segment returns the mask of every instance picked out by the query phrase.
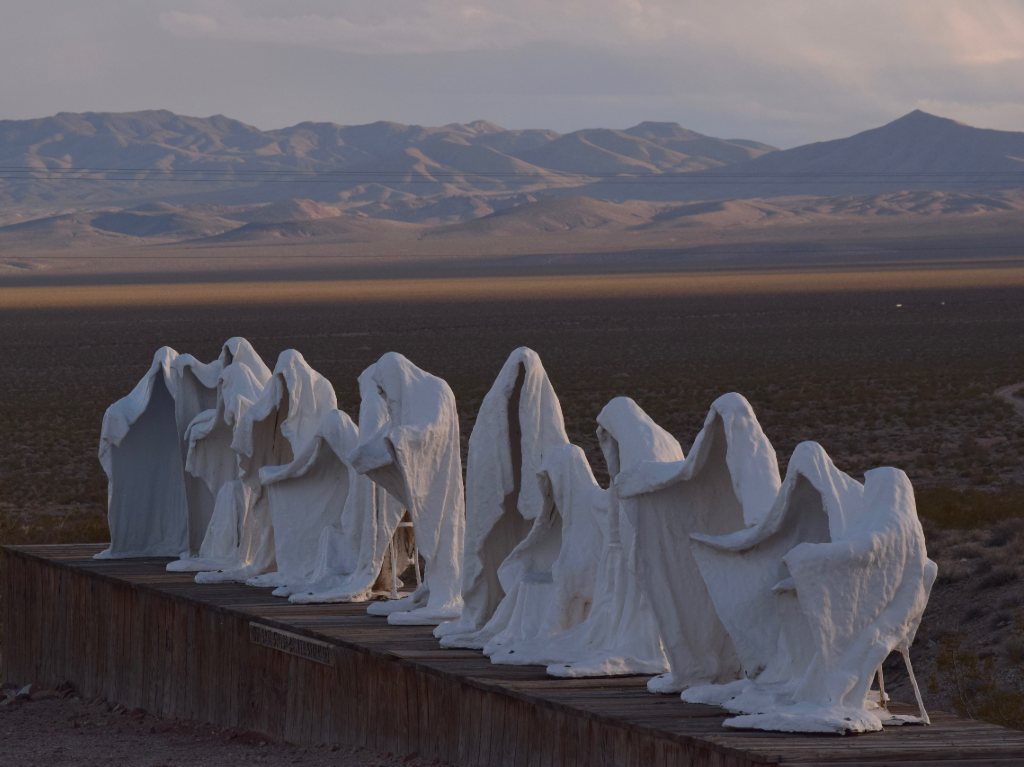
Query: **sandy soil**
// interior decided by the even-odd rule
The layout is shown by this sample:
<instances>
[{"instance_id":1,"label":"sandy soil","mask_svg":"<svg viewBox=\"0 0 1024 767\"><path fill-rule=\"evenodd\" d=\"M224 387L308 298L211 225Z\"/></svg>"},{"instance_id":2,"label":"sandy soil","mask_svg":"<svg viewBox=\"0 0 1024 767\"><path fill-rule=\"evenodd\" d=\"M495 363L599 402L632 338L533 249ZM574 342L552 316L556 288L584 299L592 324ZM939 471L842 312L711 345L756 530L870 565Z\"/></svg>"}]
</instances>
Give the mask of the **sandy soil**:
<instances>
[{"instance_id":1,"label":"sandy soil","mask_svg":"<svg viewBox=\"0 0 1024 767\"><path fill-rule=\"evenodd\" d=\"M445 763L420 759L413 755L381 754L334 745L310 748L272 742L258 733L219 729L199 723L158 719L140 710L130 710L98 700L86 701L68 691L38 690L29 698L12 699L13 688L5 686L0 697L0 763L22 767L97 767L118 764L136 767L249 767L253 765L302 765L306 767L434 767Z\"/></svg>"},{"instance_id":2,"label":"sandy soil","mask_svg":"<svg viewBox=\"0 0 1024 767\"><path fill-rule=\"evenodd\" d=\"M1014 213L977 217L829 217L823 222L790 226L757 225L732 227L719 222L712 226L629 231L577 230L519 235L497 234L450 237L371 238L361 243L298 239L269 242L220 243L130 244L50 249L32 241L19 248L5 242L0 250L0 284L34 284L81 281L125 282L128 275L138 282L183 280L207 281L262 272L286 280L456 276L470 274L508 276L566 271L576 273L743 269L770 267L811 268L855 265L860 267L911 262L993 264L1022 263L1022 216Z\"/></svg>"},{"instance_id":3,"label":"sandy soil","mask_svg":"<svg viewBox=\"0 0 1024 767\"><path fill-rule=\"evenodd\" d=\"M114 306L213 306L258 302L267 304L366 303L397 301L437 302L460 301L551 301L567 295L575 299L628 299L654 296L672 298L723 295L784 295L822 292L905 291L1024 287L1024 266L999 267L892 268L883 270L837 269L814 271L763 271L531 276L521 277L461 277L434 279L401 279L290 281L175 282L159 284L82 285L0 287L0 304L9 309L96 308Z\"/></svg>"}]
</instances>

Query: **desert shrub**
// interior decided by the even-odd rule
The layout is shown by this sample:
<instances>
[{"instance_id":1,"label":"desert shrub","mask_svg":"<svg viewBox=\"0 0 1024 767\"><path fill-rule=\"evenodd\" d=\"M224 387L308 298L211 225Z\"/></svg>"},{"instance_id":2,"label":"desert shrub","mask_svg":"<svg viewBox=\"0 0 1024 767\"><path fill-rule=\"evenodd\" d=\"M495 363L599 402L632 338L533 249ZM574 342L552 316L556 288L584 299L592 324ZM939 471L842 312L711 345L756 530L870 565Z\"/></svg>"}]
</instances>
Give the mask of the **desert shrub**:
<instances>
[{"instance_id":1,"label":"desert shrub","mask_svg":"<svg viewBox=\"0 0 1024 767\"><path fill-rule=\"evenodd\" d=\"M979 591L998 588L1014 582L1019 578L1019 574L1013 569L1003 566L995 568L982 579L978 581L975 588Z\"/></svg>"},{"instance_id":2,"label":"desert shrub","mask_svg":"<svg viewBox=\"0 0 1024 767\"><path fill-rule=\"evenodd\" d=\"M985 528L1007 520L1024 519L1024 487L1017 485L1007 487L997 491L990 491L977 489L923 488L917 491L916 496L919 515L925 520L942 529L966 529Z\"/></svg>"},{"instance_id":3,"label":"desert shrub","mask_svg":"<svg viewBox=\"0 0 1024 767\"><path fill-rule=\"evenodd\" d=\"M1007 659L1010 663L1019 666L1024 665L1024 639L1018 638L1014 638L1007 641L1004 645L1004 652Z\"/></svg>"},{"instance_id":4,"label":"desert shrub","mask_svg":"<svg viewBox=\"0 0 1024 767\"><path fill-rule=\"evenodd\" d=\"M44 515L34 514L0 514L0 545L10 545L66 543L98 543L110 540L105 515L92 511L70 511L63 514Z\"/></svg>"},{"instance_id":5,"label":"desert shrub","mask_svg":"<svg viewBox=\"0 0 1024 767\"><path fill-rule=\"evenodd\" d=\"M1024 729L1024 690L1001 678L996 668L994 656L990 653L985 656L970 652L964 645L963 635L952 633L940 639L935 671L929 682L929 691L938 694L944 694L950 701L958 714L974 719L981 719L1012 728ZM1020 621L1016 627L1020 634ZM1013 640L1021 641L1019 636Z\"/></svg>"},{"instance_id":6,"label":"desert shrub","mask_svg":"<svg viewBox=\"0 0 1024 767\"><path fill-rule=\"evenodd\" d=\"M974 621L984 616L986 612L985 609L978 605L976 605L967 610L963 617L967 621Z\"/></svg>"},{"instance_id":7,"label":"desert shrub","mask_svg":"<svg viewBox=\"0 0 1024 767\"><path fill-rule=\"evenodd\" d=\"M1012 595L1000 601L998 608L1001 610L1014 610L1024 606L1024 599L1019 595Z\"/></svg>"},{"instance_id":8,"label":"desert shrub","mask_svg":"<svg viewBox=\"0 0 1024 767\"><path fill-rule=\"evenodd\" d=\"M1024 528L1024 518L1018 519L1008 519L995 525L989 532L983 544L989 548L999 548L1004 547L1014 542Z\"/></svg>"},{"instance_id":9,"label":"desert shrub","mask_svg":"<svg viewBox=\"0 0 1024 767\"><path fill-rule=\"evenodd\" d=\"M937 585L944 586L949 586L964 580L971 574L969 569L960 563L949 563L940 567L936 582Z\"/></svg>"},{"instance_id":10,"label":"desert shrub","mask_svg":"<svg viewBox=\"0 0 1024 767\"><path fill-rule=\"evenodd\" d=\"M953 553L954 557L962 559L977 559L983 556L984 550L977 544L972 542L959 546Z\"/></svg>"},{"instance_id":11,"label":"desert shrub","mask_svg":"<svg viewBox=\"0 0 1024 767\"><path fill-rule=\"evenodd\" d=\"M991 624L993 629L1001 629L1010 625L1013 621L1013 616L1009 613L1005 611L998 611L992 618Z\"/></svg>"}]
</instances>

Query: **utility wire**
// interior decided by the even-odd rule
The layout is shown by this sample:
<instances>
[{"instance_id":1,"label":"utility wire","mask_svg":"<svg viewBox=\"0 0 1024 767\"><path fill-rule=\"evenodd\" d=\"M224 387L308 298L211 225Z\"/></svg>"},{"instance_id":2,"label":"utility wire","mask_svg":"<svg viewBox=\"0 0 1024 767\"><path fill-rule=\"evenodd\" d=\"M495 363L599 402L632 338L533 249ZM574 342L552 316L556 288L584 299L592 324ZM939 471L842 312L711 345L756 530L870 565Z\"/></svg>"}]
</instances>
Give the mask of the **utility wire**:
<instances>
[{"instance_id":1,"label":"utility wire","mask_svg":"<svg viewBox=\"0 0 1024 767\"><path fill-rule=\"evenodd\" d=\"M65 167L9 166L0 165L0 172L41 173L158 173L166 174L215 173L231 175L260 174L349 175L402 175L416 172L434 175L475 175L505 177L535 177L542 172L469 170L433 171L410 169L376 170L362 169L291 169L277 168L257 169L235 168L162 168L81 166ZM804 171L782 173L769 171L759 173L710 170L692 171L656 171L608 173L544 169L550 173L608 178L633 177L726 177L749 178L775 177L890 176L984 176L997 175L1024 176L1024 170L972 171Z\"/></svg>"},{"instance_id":2,"label":"utility wire","mask_svg":"<svg viewBox=\"0 0 1024 767\"><path fill-rule=\"evenodd\" d=\"M59 180L112 181L146 181L193 180L206 182L251 179L262 182L283 181L288 183L309 182L334 182L353 178L383 179L399 179L401 183L434 183L434 179L493 178L539 179L548 176L565 179L598 179L618 183L729 183L737 180L763 182L799 182L829 179L847 180L904 179L969 179L991 181L1018 181L1024 183L1024 171L842 171L763 173L721 171L600 173L551 170L546 172L446 170L371 170L186 168L88 167L41 168L29 166L0 166L0 179L44 181ZM144 179L133 174L145 174Z\"/></svg>"},{"instance_id":3,"label":"utility wire","mask_svg":"<svg viewBox=\"0 0 1024 767\"><path fill-rule=\"evenodd\" d=\"M0 172L0 181L14 181L48 183L83 182L92 183L163 183L257 185L278 183L289 184L338 184L355 181L362 177L367 182L398 185L435 185L445 180L492 178L488 176L464 174L426 178L376 177L365 177L358 175L348 178L301 178L260 177L240 178L227 176L219 177L189 177L73 176L14 176ZM650 186L717 186L735 184L738 179L678 179L636 178L632 179L604 179L594 183L611 186L629 186L633 185ZM752 177L748 179L752 186L779 184L811 184L831 180L836 184L854 185L878 183L879 177L844 177L772 178ZM1013 187L1024 186L1024 175L1018 177L970 176L974 183L999 184ZM927 177L891 175L885 178L909 180ZM571 189L571 186L552 186L548 189Z\"/></svg>"}]
</instances>

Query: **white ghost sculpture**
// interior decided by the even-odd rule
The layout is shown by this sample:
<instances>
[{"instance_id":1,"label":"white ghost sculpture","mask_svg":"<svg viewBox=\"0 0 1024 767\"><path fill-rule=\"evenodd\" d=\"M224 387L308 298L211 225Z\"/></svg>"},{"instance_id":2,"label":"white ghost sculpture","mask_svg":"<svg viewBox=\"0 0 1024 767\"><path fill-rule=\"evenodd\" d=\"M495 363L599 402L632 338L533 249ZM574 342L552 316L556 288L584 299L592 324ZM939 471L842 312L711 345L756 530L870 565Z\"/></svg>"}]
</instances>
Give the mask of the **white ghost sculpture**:
<instances>
[{"instance_id":1,"label":"white ghost sculpture","mask_svg":"<svg viewBox=\"0 0 1024 767\"><path fill-rule=\"evenodd\" d=\"M498 569L498 576L506 595L478 635L483 641L483 651L493 662L518 665L546 663L550 639L586 619L592 602L602 541L598 517L607 513L608 493L599 487L583 451L577 445L567 444L549 451L540 472L545 499L544 509L534 522L529 534L510 554Z\"/></svg>"},{"instance_id":2,"label":"white ghost sculpture","mask_svg":"<svg viewBox=\"0 0 1024 767\"><path fill-rule=\"evenodd\" d=\"M268 500L273 525L277 571L250 578L249 585L277 587L273 593L301 603L362 601L392 593L398 573L408 562L408 557L393 561L393 539L405 510L367 477L360 475L348 464L348 457L358 444L359 432L352 420L342 410L327 411L315 436L288 466L261 468L260 479Z\"/></svg>"},{"instance_id":3,"label":"white ghost sculpture","mask_svg":"<svg viewBox=\"0 0 1024 767\"><path fill-rule=\"evenodd\" d=\"M608 514L599 518L604 539L591 608L583 622L549 640L547 652L548 674L562 677L576 677L663 673L668 668L654 614L636 576L635 534L632 526L621 510L614 479L621 471L647 461L671 462L683 460L683 452L677 441L659 426L630 398L619 397L610 401L598 416L598 437L612 483L608 495Z\"/></svg>"},{"instance_id":4,"label":"white ghost sculpture","mask_svg":"<svg viewBox=\"0 0 1024 767\"><path fill-rule=\"evenodd\" d=\"M232 447L235 426L240 422L248 408L259 399L271 372L267 368L265 378L257 366L257 372L241 361L226 366L219 375L216 406L197 415L186 431L185 440L188 446L185 465L187 475L201 482L207 493L215 499L210 519L205 525L203 538L197 551L168 564L167 571L177 572L216 569L229 559L238 542L238 520L242 518L246 494L240 480L241 470L239 455Z\"/></svg>"},{"instance_id":5,"label":"white ghost sculpture","mask_svg":"<svg viewBox=\"0 0 1024 767\"><path fill-rule=\"evenodd\" d=\"M669 666L668 673L652 678L647 687L653 692L676 692L695 684L730 681L738 677L741 668L733 643L716 613L691 550L690 533L728 533L756 523L769 511L780 484L776 454L761 428L748 402L739 394L725 394L714 402L686 460L671 462L648 462L623 470L615 480L616 494L635 533L636 569L640 586L653 610Z\"/></svg>"},{"instance_id":6,"label":"white ghost sculpture","mask_svg":"<svg viewBox=\"0 0 1024 767\"><path fill-rule=\"evenodd\" d=\"M396 601L371 603L368 613L387 616L391 624L434 625L460 616L462 601L459 589L465 520L465 505L462 476L458 417L454 396L447 382L420 369L399 353L387 353L360 375L359 444L350 456L350 465L386 490L407 510L414 529L416 544L425 564L425 577L412 594Z\"/></svg>"},{"instance_id":7,"label":"white ghost sculpture","mask_svg":"<svg viewBox=\"0 0 1024 767\"><path fill-rule=\"evenodd\" d=\"M260 483L259 472L263 467L289 464L315 435L323 415L337 406L336 396L330 383L308 365L300 353L294 350L286 350L280 354L273 373L256 402L249 406L235 427L231 447L239 456L240 478L238 482L225 485L233 494L222 506L220 496L202 548L215 553L213 557L218 566L196 574L196 582L203 583L230 581L243 582L252 577L275 569L273 532L267 498Z\"/></svg>"},{"instance_id":8,"label":"white ghost sculpture","mask_svg":"<svg viewBox=\"0 0 1024 767\"><path fill-rule=\"evenodd\" d=\"M193 440L189 439L188 431L194 420L203 412L208 419L219 406L218 400L224 397L226 372L230 380L226 383L228 398L237 401L237 396L247 397L250 403L256 399L247 379L257 382L261 389L272 373L247 340L240 337L233 337L223 344L218 358L210 363L202 363L190 354L180 354L172 364L177 380L177 394L175 398L175 414L180 437L188 513L188 555L197 555L214 511L219 483L210 484L209 478L192 473L188 466L188 453ZM237 408L233 403L227 407L225 413L229 418ZM242 367L249 372L235 375L229 372ZM239 389L238 396L234 392L235 387Z\"/></svg>"},{"instance_id":9,"label":"white ghost sculpture","mask_svg":"<svg viewBox=\"0 0 1024 767\"><path fill-rule=\"evenodd\" d=\"M837 469L817 443L801 443L794 452L781 491L767 516L757 526L724 536L694 535L694 553L719 615L735 644L746 678L730 684L697 686L682 693L685 700L718 704L743 715L725 721L726 726L800 732L861 732L881 729L882 725L928 720L909 660L909 651L938 569L927 556L909 479L897 469L877 469L866 474L864 486ZM887 656L898 649L906 662L920 710L920 717L893 716L884 710L884 689L872 693L871 684Z\"/></svg>"},{"instance_id":10,"label":"white ghost sculpture","mask_svg":"<svg viewBox=\"0 0 1024 767\"><path fill-rule=\"evenodd\" d=\"M175 415L177 379L172 367L178 353L169 347L161 347L156 353L147 372L128 395L112 404L104 413L98 452L99 461L108 479L108 522L112 543L96 558L176 557L188 551L188 511L184 480L181 441Z\"/></svg>"},{"instance_id":11,"label":"white ghost sculpture","mask_svg":"<svg viewBox=\"0 0 1024 767\"><path fill-rule=\"evenodd\" d=\"M556 448L568 444L561 407L538 355L525 346L512 352L483 400L469 440L467 466L465 543L462 570L462 594L464 605L459 619L440 624L434 632L444 647L483 648L484 640L479 633L506 594L498 577L498 568L511 552L527 535L534 519L542 512L545 500L539 471L546 455Z\"/></svg>"}]
</instances>

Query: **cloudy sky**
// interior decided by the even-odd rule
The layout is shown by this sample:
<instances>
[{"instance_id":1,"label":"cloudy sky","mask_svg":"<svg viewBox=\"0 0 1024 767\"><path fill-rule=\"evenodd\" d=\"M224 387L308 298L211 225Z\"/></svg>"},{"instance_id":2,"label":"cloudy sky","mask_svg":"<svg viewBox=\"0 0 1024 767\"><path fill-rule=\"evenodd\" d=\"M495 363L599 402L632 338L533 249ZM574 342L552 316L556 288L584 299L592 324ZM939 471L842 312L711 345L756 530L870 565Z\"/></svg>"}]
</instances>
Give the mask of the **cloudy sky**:
<instances>
[{"instance_id":1,"label":"cloudy sky","mask_svg":"<svg viewBox=\"0 0 1024 767\"><path fill-rule=\"evenodd\" d=\"M847 135L919 108L985 127L1024 130L1024 0L165 0L32 0L5 4L0 25L0 118L20 119L68 111L124 111L158 107L192 115L226 114L268 129L308 119L353 124L383 119L432 125L483 118L511 127L548 127L563 131L586 127L626 127L642 120L670 120L712 135L758 139L783 146Z\"/></svg>"}]
</instances>

